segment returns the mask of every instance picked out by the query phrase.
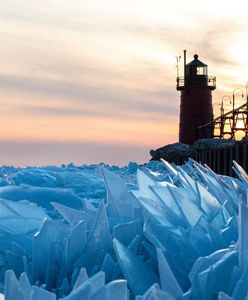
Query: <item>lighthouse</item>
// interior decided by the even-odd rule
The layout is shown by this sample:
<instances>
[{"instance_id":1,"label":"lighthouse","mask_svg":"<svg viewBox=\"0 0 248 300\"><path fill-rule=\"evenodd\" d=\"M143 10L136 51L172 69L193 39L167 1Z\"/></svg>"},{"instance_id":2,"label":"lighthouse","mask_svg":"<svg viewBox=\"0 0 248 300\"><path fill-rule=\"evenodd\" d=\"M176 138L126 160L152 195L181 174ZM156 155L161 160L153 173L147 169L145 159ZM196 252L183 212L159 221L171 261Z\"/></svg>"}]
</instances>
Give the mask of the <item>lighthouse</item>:
<instances>
[{"instance_id":1,"label":"lighthouse","mask_svg":"<svg viewBox=\"0 0 248 300\"><path fill-rule=\"evenodd\" d=\"M193 144L198 138L209 138L213 137L213 130L211 126L205 131L201 131L200 127L207 124L210 124L213 119L212 96L212 92L216 87L216 78L208 75L208 66L198 59L198 55L196 53L193 60L190 63L186 64L186 50L184 50L184 77L177 77L177 90L181 92L180 103L180 113L179 136L179 142L187 144Z\"/></svg>"}]
</instances>

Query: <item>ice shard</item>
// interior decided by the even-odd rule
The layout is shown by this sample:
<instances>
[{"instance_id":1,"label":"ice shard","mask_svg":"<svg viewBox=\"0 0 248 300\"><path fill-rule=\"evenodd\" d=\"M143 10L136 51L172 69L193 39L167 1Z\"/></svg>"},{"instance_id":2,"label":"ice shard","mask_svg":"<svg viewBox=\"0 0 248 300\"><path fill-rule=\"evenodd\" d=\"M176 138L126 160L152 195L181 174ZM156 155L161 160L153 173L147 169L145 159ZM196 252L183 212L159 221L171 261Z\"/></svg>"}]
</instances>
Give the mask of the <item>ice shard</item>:
<instances>
[{"instance_id":1,"label":"ice shard","mask_svg":"<svg viewBox=\"0 0 248 300\"><path fill-rule=\"evenodd\" d=\"M157 253L159 270L161 286L162 290L166 292L172 296L176 299L181 297L183 296L183 292L169 266L161 250L157 248Z\"/></svg>"},{"instance_id":2,"label":"ice shard","mask_svg":"<svg viewBox=\"0 0 248 300\"><path fill-rule=\"evenodd\" d=\"M104 202L103 200L100 204L94 225L91 231L85 247L80 258L79 257L78 263L80 266L84 266L91 274L95 267L99 270L104 258L105 254L112 249L112 239L109 227L109 223Z\"/></svg>"},{"instance_id":3,"label":"ice shard","mask_svg":"<svg viewBox=\"0 0 248 300\"><path fill-rule=\"evenodd\" d=\"M248 208L246 204L242 202L240 202L240 207L239 212L240 210L239 221L239 263L240 267L244 267L247 264L248 260L248 236L247 232L248 228Z\"/></svg>"},{"instance_id":4,"label":"ice shard","mask_svg":"<svg viewBox=\"0 0 248 300\"><path fill-rule=\"evenodd\" d=\"M128 300L129 298L129 294L130 294L127 287L127 281L125 280L120 279L118 280L113 281L106 285L106 299L109 300L117 300L115 299L122 300Z\"/></svg>"},{"instance_id":5,"label":"ice shard","mask_svg":"<svg viewBox=\"0 0 248 300\"><path fill-rule=\"evenodd\" d=\"M137 295L141 295L145 293L148 288L154 283L158 282L158 278L154 272L139 258L136 256L116 239L114 239L114 245L115 251L123 273L133 293Z\"/></svg>"},{"instance_id":6,"label":"ice shard","mask_svg":"<svg viewBox=\"0 0 248 300\"><path fill-rule=\"evenodd\" d=\"M134 217L134 211L136 207L138 207L136 200L129 191L127 187L124 183L119 176L111 172L104 168L102 168L101 171L103 175L106 184L107 190L107 209L109 217L118 218L125 218L128 220L132 220Z\"/></svg>"},{"instance_id":7,"label":"ice shard","mask_svg":"<svg viewBox=\"0 0 248 300\"><path fill-rule=\"evenodd\" d=\"M45 299L76 300L129 300L133 299L140 300L223 299L246 300L248 296L247 267L248 254L247 227L248 214L247 205L248 186L247 181L248 176L238 164L233 163L237 178L216 174L207 166L203 166L191 160L182 166L171 165L167 162L161 163L153 161L143 166L128 167L88 166L49 167L23 170L12 168L0 168L0 223L0 292L4 291L6 300L41 300Z\"/></svg>"}]
</instances>

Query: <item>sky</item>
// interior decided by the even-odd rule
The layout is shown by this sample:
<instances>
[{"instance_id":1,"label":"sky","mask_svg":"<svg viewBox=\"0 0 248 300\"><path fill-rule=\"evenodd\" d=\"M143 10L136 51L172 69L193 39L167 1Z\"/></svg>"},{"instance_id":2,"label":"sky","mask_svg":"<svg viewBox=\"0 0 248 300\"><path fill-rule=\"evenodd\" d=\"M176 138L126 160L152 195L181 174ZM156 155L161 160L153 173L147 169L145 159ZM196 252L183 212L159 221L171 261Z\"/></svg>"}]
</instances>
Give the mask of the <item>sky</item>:
<instances>
[{"instance_id":1,"label":"sky","mask_svg":"<svg viewBox=\"0 0 248 300\"><path fill-rule=\"evenodd\" d=\"M212 1L204 2L192 0L187 1L151 0L32 0L1 0L0 19L0 164L21 166L71 163L79 164L105 162L111 164L125 165L131 160L142 164L150 159L149 150L178 141L179 93L176 89L176 56L183 55L183 50L187 49L187 62L191 61L196 52L200 59L209 66L209 75L217 76L217 89L213 93L213 100L216 117L219 113L221 99L225 95L231 96L234 89L242 88L245 94L245 87L248 80L248 25L246 1ZM237 91L237 103L242 102L241 93Z\"/></svg>"}]
</instances>

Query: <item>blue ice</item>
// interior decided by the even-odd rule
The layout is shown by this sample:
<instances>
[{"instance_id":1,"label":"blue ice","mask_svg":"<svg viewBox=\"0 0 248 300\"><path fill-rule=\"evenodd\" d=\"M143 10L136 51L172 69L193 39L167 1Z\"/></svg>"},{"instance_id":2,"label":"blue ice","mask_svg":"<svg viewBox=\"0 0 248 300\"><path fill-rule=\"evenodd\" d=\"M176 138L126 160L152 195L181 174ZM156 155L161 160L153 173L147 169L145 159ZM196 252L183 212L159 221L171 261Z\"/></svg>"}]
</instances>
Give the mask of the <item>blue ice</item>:
<instances>
[{"instance_id":1,"label":"blue ice","mask_svg":"<svg viewBox=\"0 0 248 300\"><path fill-rule=\"evenodd\" d=\"M83 299L96 300L201 299L244 300L248 298L248 241L247 237L248 223L248 208L247 204L248 176L241 166L234 162L234 169L238 178L233 178L216 174L207 166L203 166L191 160L181 167L164 162L151 162L142 167L135 164L123 168L98 165L77 167L73 165L57 167L16 169L4 167L0 169L0 290L7 300L56 300L79 300Z\"/></svg>"}]
</instances>

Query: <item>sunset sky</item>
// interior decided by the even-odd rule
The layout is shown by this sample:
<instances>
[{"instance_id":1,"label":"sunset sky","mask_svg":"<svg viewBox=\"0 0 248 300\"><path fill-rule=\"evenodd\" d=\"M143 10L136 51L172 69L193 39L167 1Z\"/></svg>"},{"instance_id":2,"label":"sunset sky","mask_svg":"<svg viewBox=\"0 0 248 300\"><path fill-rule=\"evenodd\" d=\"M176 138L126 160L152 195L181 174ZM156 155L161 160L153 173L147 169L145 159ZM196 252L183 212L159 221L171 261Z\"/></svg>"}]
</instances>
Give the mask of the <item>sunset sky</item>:
<instances>
[{"instance_id":1,"label":"sunset sky","mask_svg":"<svg viewBox=\"0 0 248 300\"><path fill-rule=\"evenodd\" d=\"M183 48L188 50L188 62L197 51L199 59L209 65L209 75L217 76L217 89L214 93L214 102L220 102L223 95L231 95L235 88L244 88L248 79L248 4L244 1L210 1L128 0L46 0L39 1L22 0L1 0L0 17L0 98L1 103L0 118L0 164L27 166L68 163L73 162L77 164L101 162L124 165L131 160L141 163L149 160L149 150L178 140L179 93L175 90L176 68L175 56L182 55ZM214 107L217 114L220 107L216 104ZM241 97L237 96L237 101L242 101Z\"/></svg>"}]
</instances>

